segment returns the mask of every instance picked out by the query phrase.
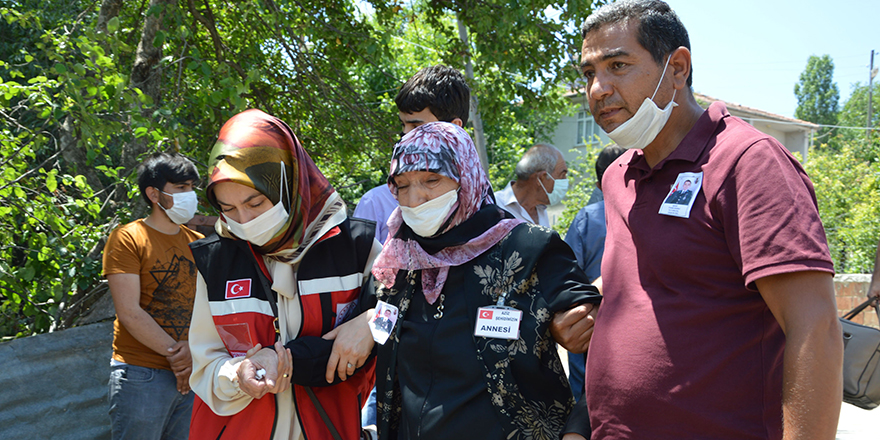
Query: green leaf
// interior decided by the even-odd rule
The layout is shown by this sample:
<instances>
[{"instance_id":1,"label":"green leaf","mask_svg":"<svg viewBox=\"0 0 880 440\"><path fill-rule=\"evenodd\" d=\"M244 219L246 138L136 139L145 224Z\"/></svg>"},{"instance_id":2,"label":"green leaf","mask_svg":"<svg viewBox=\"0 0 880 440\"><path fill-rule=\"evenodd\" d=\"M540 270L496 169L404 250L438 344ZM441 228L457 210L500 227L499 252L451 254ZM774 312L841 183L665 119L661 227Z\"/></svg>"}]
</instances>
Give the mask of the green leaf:
<instances>
[{"instance_id":1,"label":"green leaf","mask_svg":"<svg viewBox=\"0 0 880 440\"><path fill-rule=\"evenodd\" d=\"M120 21L118 17L119 16L116 16L112 18L107 22L107 28L108 32L112 34L116 32L119 28Z\"/></svg>"},{"instance_id":2,"label":"green leaf","mask_svg":"<svg viewBox=\"0 0 880 440\"><path fill-rule=\"evenodd\" d=\"M151 96L141 93L139 93L138 97L141 103L147 106L152 106L154 101L153 100Z\"/></svg>"},{"instance_id":3,"label":"green leaf","mask_svg":"<svg viewBox=\"0 0 880 440\"><path fill-rule=\"evenodd\" d=\"M154 48L160 48L165 42L166 35L164 31L158 29L152 43Z\"/></svg>"},{"instance_id":4,"label":"green leaf","mask_svg":"<svg viewBox=\"0 0 880 440\"><path fill-rule=\"evenodd\" d=\"M56 176L54 172L50 173L46 176L46 187L49 192L55 192L57 188L57 181Z\"/></svg>"}]
</instances>

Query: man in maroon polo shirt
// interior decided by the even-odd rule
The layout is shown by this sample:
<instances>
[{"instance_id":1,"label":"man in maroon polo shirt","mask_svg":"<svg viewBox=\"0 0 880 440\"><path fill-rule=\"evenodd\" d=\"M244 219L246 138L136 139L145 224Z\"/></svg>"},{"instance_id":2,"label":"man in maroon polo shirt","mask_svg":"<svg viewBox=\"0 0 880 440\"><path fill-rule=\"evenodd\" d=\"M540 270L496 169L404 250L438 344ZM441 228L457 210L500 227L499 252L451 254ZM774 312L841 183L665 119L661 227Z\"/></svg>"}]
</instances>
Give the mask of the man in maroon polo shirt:
<instances>
[{"instance_id":1,"label":"man in maroon polo shirt","mask_svg":"<svg viewBox=\"0 0 880 440\"><path fill-rule=\"evenodd\" d=\"M842 394L842 337L836 314L832 266L812 184L796 159L778 142L728 113L723 103L713 103L705 112L693 98L691 54L686 30L668 5L657 0L616 1L596 11L583 24L582 66L590 109L597 123L617 144L630 149L606 170L602 184L606 203L607 235L602 270L604 300L596 317L587 361L586 394L593 439L835 439ZM672 188L686 180L692 181L693 203L688 205L664 203ZM574 334L565 343L577 342Z\"/></svg>"}]
</instances>

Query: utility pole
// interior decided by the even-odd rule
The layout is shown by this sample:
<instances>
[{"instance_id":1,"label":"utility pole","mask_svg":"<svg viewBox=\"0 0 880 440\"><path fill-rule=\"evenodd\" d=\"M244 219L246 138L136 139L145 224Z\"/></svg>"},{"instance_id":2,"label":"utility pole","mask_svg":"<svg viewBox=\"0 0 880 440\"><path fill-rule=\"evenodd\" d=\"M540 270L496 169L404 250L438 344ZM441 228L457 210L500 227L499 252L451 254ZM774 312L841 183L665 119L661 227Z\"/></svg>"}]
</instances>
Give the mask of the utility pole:
<instances>
[{"instance_id":1,"label":"utility pole","mask_svg":"<svg viewBox=\"0 0 880 440\"><path fill-rule=\"evenodd\" d=\"M869 73L868 96L867 126L867 134L869 141L872 133L872 91L873 87L872 82L873 78L877 75L877 71L874 67L874 53L875 53L872 49L871 51Z\"/></svg>"},{"instance_id":2,"label":"utility pole","mask_svg":"<svg viewBox=\"0 0 880 440\"><path fill-rule=\"evenodd\" d=\"M478 99L473 91L471 94L471 117L474 123L474 139L476 148L484 171L488 172L488 158L484 132L481 118L479 110ZM474 82L474 75L470 55L470 46L468 40L467 28L462 20L458 17L457 22L459 35L461 40L467 49L465 56L466 74L468 80L472 85ZM467 120L462 122L466 124Z\"/></svg>"}]
</instances>

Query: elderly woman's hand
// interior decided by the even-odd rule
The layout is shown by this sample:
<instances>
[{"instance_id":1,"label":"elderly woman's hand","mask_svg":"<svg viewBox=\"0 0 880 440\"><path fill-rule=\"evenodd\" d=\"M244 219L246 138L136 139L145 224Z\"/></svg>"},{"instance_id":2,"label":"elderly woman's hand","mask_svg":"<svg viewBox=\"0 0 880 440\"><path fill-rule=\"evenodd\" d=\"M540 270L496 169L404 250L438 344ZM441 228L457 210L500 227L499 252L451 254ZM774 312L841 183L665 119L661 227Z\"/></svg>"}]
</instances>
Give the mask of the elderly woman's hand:
<instances>
[{"instance_id":1,"label":"elderly woman's hand","mask_svg":"<svg viewBox=\"0 0 880 440\"><path fill-rule=\"evenodd\" d=\"M581 304L565 311L557 312L554 316L549 328L555 341L572 353L585 353L589 347L593 331L595 314L598 310L599 305L587 304Z\"/></svg>"},{"instance_id":2,"label":"elderly woman's hand","mask_svg":"<svg viewBox=\"0 0 880 440\"><path fill-rule=\"evenodd\" d=\"M277 341L273 349L263 349L259 343L246 353L246 357L238 366L237 374L240 387L243 392L256 399L262 398L267 393L279 394L285 391L291 386L292 362L292 356L290 350L284 347L281 341ZM263 370L262 376L258 378L258 370Z\"/></svg>"},{"instance_id":3,"label":"elderly woman's hand","mask_svg":"<svg viewBox=\"0 0 880 440\"><path fill-rule=\"evenodd\" d=\"M337 373L343 381L354 374L355 370L363 365L369 356L374 345L374 341L369 328L369 319L375 313L375 309L371 309L340 325L321 337L327 340L335 340L329 359L326 372L326 381L332 384Z\"/></svg>"}]
</instances>

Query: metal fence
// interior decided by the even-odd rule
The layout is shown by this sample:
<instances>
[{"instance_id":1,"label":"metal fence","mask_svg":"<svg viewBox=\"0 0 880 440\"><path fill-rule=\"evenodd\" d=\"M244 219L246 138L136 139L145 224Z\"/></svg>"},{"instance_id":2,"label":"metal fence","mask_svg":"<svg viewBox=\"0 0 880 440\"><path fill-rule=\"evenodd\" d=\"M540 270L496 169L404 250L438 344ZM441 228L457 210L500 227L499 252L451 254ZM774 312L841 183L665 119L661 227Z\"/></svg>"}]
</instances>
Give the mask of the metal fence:
<instances>
[{"instance_id":1,"label":"metal fence","mask_svg":"<svg viewBox=\"0 0 880 440\"><path fill-rule=\"evenodd\" d=\"M112 348L113 322L110 320L57 332L18 339L0 344L0 426L0 439L102 440L111 438L107 401L109 364Z\"/></svg>"}]
</instances>

